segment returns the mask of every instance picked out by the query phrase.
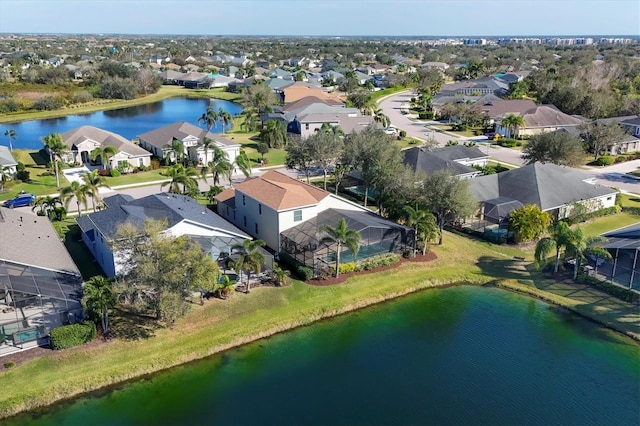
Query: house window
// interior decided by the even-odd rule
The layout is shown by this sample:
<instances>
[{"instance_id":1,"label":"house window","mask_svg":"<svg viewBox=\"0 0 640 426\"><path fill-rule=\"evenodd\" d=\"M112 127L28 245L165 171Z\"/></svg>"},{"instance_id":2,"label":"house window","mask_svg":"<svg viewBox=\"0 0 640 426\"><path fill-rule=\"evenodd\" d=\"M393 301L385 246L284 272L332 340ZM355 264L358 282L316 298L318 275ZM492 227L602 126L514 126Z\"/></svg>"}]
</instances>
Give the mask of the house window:
<instances>
[{"instance_id":1,"label":"house window","mask_svg":"<svg viewBox=\"0 0 640 426\"><path fill-rule=\"evenodd\" d=\"M607 201L609 201L614 197L609 196L611 197L607 197Z\"/></svg>"},{"instance_id":2,"label":"house window","mask_svg":"<svg viewBox=\"0 0 640 426\"><path fill-rule=\"evenodd\" d=\"M255 223L255 234L259 234L259 227L258 223Z\"/></svg>"},{"instance_id":3,"label":"house window","mask_svg":"<svg viewBox=\"0 0 640 426\"><path fill-rule=\"evenodd\" d=\"M246 205L246 199L245 195L242 195L242 199L243 205Z\"/></svg>"},{"instance_id":4,"label":"house window","mask_svg":"<svg viewBox=\"0 0 640 426\"><path fill-rule=\"evenodd\" d=\"M245 215L243 219L244 227L248 226L247 225L247 218Z\"/></svg>"},{"instance_id":5,"label":"house window","mask_svg":"<svg viewBox=\"0 0 640 426\"><path fill-rule=\"evenodd\" d=\"M139 158L139 166L143 166L144 164L144 160L143 158Z\"/></svg>"},{"instance_id":6,"label":"house window","mask_svg":"<svg viewBox=\"0 0 640 426\"><path fill-rule=\"evenodd\" d=\"M260 216L262 213L262 208L261 204L258 204L258 208Z\"/></svg>"},{"instance_id":7,"label":"house window","mask_svg":"<svg viewBox=\"0 0 640 426\"><path fill-rule=\"evenodd\" d=\"M295 210L293 213L293 218L295 222L303 220L302 219L302 210Z\"/></svg>"},{"instance_id":8,"label":"house window","mask_svg":"<svg viewBox=\"0 0 640 426\"><path fill-rule=\"evenodd\" d=\"M310 126L309 123L305 123L305 130L309 130L310 127L308 126Z\"/></svg>"}]
</instances>

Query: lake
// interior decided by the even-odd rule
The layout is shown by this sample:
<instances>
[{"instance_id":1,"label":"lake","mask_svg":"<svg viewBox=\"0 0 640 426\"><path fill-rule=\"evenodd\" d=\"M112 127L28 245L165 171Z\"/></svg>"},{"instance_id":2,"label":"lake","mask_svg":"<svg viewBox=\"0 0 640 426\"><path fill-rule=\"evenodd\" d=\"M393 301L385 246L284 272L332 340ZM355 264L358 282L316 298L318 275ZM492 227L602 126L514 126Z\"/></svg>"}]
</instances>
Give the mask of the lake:
<instances>
[{"instance_id":1,"label":"lake","mask_svg":"<svg viewBox=\"0 0 640 426\"><path fill-rule=\"evenodd\" d=\"M309 424L429 424L448 425L471 424L497 425L501 424L636 425L640 411L640 346L567 311L503 290L464 286L423 292L259 341L237 349L37 412L10 419L8 425L264 424L292 425Z\"/></svg>"},{"instance_id":2,"label":"lake","mask_svg":"<svg viewBox=\"0 0 640 426\"><path fill-rule=\"evenodd\" d=\"M12 129L16 131L17 137L13 144L13 149L40 149L43 145L41 138L55 132L62 133L84 125L93 126L119 134L130 140L144 133L178 121L184 121L197 125L197 120L206 110L210 104L216 112L221 108L234 116L242 113L242 107L238 104L229 101L213 99L200 99L172 98L148 104L120 109L83 114L71 115L58 118L0 124L0 144L8 146L8 140L4 135L5 130ZM215 133L223 131L219 122L216 127L210 130Z\"/></svg>"}]
</instances>

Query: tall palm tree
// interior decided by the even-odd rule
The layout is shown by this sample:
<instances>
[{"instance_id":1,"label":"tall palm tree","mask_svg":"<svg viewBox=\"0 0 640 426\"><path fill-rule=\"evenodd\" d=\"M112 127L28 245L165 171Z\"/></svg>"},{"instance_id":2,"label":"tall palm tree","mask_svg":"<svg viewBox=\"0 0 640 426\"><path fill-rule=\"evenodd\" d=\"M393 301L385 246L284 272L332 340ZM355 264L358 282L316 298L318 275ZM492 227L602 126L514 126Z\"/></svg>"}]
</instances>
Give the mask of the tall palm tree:
<instances>
[{"instance_id":1,"label":"tall palm tree","mask_svg":"<svg viewBox=\"0 0 640 426\"><path fill-rule=\"evenodd\" d=\"M105 170L109 162L109 158L117 154L117 149L114 147L109 145L103 146L102 145L95 148L90 152L89 157L92 161L96 161L99 157L102 164L102 169Z\"/></svg>"},{"instance_id":2,"label":"tall palm tree","mask_svg":"<svg viewBox=\"0 0 640 426\"><path fill-rule=\"evenodd\" d=\"M112 309L116 303L116 297L112 288L112 284L107 278L100 276L94 276L85 283L83 290L84 294L82 300L86 310L94 312L100 317L102 325L103 336L107 337L109 330L109 309Z\"/></svg>"},{"instance_id":3,"label":"tall palm tree","mask_svg":"<svg viewBox=\"0 0 640 426\"><path fill-rule=\"evenodd\" d=\"M259 136L261 141L265 143L271 148L280 148L284 145L286 141L287 129L285 124L283 121L275 120L269 120L261 131Z\"/></svg>"},{"instance_id":4,"label":"tall palm tree","mask_svg":"<svg viewBox=\"0 0 640 426\"><path fill-rule=\"evenodd\" d=\"M204 161L205 165L209 160L208 153L211 148L216 146L216 142L212 139L205 136L203 139L201 146L204 148L205 157Z\"/></svg>"},{"instance_id":5,"label":"tall palm tree","mask_svg":"<svg viewBox=\"0 0 640 426\"><path fill-rule=\"evenodd\" d=\"M69 151L69 149L62 139L62 136L58 133L53 133L46 136L43 139L44 144L47 148L49 152L50 157L50 161L54 163L55 174L56 178L56 186L60 188L59 174L59 170L58 163L61 159L61 155Z\"/></svg>"},{"instance_id":6,"label":"tall palm tree","mask_svg":"<svg viewBox=\"0 0 640 426\"><path fill-rule=\"evenodd\" d=\"M198 118L197 123L204 123L208 131L210 132L212 128L216 126L219 118L218 114L213 108L209 106L205 112Z\"/></svg>"},{"instance_id":7,"label":"tall palm tree","mask_svg":"<svg viewBox=\"0 0 640 426\"><path fill-rule=\"evenodd\" d=\"M93 211L96 212L96 200L100 205L99 188L110 188L106 183L106 179L98 174L97 169L92 171L83 173L81 177L84 183L87 188L92 200Z\"/></svg>"},{"instance_id":8,"label":"tall palm tree","mask_svg":"<svg viewBox=\"0 0 640 426\"><path fill-rule=\"evenodd\" d=\"M323 225L319 230L327 234L321 241L323 243L327 243L329 242L337 244L336 257L336 265L335 274L336 278L339 277L340 258L343 245L346 245L352 253L355 260L360 246L361 237L360 233L352 229L349 229L345 219L342 217L334 228L329 225Z\"/></svg>"},{"instance_id":9,"label":"tall palm tree","mask_svg":"<svg viewBox=\"0 0 640 426\"><path fill-rule=\"evenodd\" d=\"M87 205L87 197L90 193L90 189L85 185L80 184L78 181L73 181L69 186L61 188L60 192L60 196L64 203L66 209L68 209L69 202L75 197L77 205L78 216L82 215L81 214L81 204Z\"/></svg>"},{"instance_id":10,"label":"tall palm tree","mask_svg":"<svg viewBox=\"0 0 640 426\"><path fill-rule=\"evenodd\" d=\"M4 186L8 181L12 180L12 177L10 169L8 166L4 166L0 165L0 190L4 190Z\"/></svg>"},{"instance_id":11,"label":"tall palm tree","mask_svg":"<svg viewBox=\"0 0 640 426\"><path fill-rule=\"evenodd\" d=\"M417 244L419 239L424 242L422 255L425 255L428 244L428 241L438 236L439 230L435 216L431 213L427 211L407 205L404 209L406 223L410 227L414 229L414 246L413 253L415 258L417 251Z\"/></svg>"},{"instance_id":12,"label":"tall palm tree","mask_svg":"<svg viewBox=\"0 0 640 426\"><path fill-rule=\"evenodd\" d=\"M596 259L611 260L612 258L611 254L605 249L596 246L598 244L605 243L607 239L601 236L585 236L582 229L578 228L573 230L571 250L573 251L575 258L573 277L574 281L576 279L580 265L585 258L585 255L595 255Z\"/></svg>"},{"instance_id":13,"label":"tall palm tree","mask_svg":"<svg viewBox=\"0 0 640 426\"><path fill-rule=\"evenodd\" d=\"M240 115L245 119L241 124L241 128L247 132L251 132L256 131L259 123L258 117L254 109L250 108L246 108Z\"/></svg>"},{"instance_id":14,"label":"tall palm tree","mask_svg":"<svg viewBox=\"0 0 640 426\"><path fill-rule=\"evenodd\" d=\"M9 150L12 151L13 151L12 145L12 141L15 141L17 136L17 135L16 131L12 129L9 129L5 131L4 134L8 139L9 143Z\"/></svg>"},{"instance_id":15,"label":"tall palm tree","mask_svg":"<svg viewBox=\"0 0 640 426\"><path fill-rule=\"evenodd\" d=\"M170 193L183 194L188 194L192 193L192 189L198 187L196 179L197 173L195 169L191 167L186 168L181 164L177 164L172 166L168 169L167 176L173 180L161 184L161 189L168 185ZM182 185L182 189L181 191L180 185Z\"/></svg>"},{"instance_id":16,"label":"tall palm tree","mask_svg":"<svg viewBox=\"0 0 640 426\"><path fill-rule=\"evenodd\" d=\"M536 245L534 257L535 262L538 266L542 264L554 250L555 252L555 258L554 273L558 272L561 251L564 249L572 248L574 237L573 232L567 223L563 221L559 221L550 225L548 232L549 236L540 239Z\"/></svg>"},{"instance_id":17,"label":"tall palm tree","mask_svg":"<svg viewBox=\"0 0 640 426\"><path fill-rule=\"evenodd\" d=\"M201 168L201 176L206 182L206 175L211 172L213 176L213 186L219 186L221 177L225 177L230 182L233 170L233 166L228 159L227 153L217 146L214 146L212 160Z\"/></svg>"},{"instance_id":18,"label":"tall palm tree","mask_svg":"<svg viewBox=\"0 0 640 426\"><path fill-rule=\"evenodd\" d=\"M218 119L221 123L222 127L222 133L224 136L225 130L225 128L233 123L233 119L230 113L221 108L220 108L217 114L218 115Z\"/></svg>"},{"instance_id":19,"label":"tall palm tree","mask_svg":"<svg viewBox=\"0 0 640 426\"><path fill-rule=\"evenodd\" d=\"M253 240L245 239L242 244L235 244L231 246L231 250L241 250L241 256L234 262L239 271L245 270L247 273L247 282L246 293L249 293L250 289L250 280L251 272L255 271L258 276L265 261L265 257L258 249L266 245L265 241L259 239Z\"/></svg>"},{"instance_id":20,"label":"tall palm tree","mask_svg":"<svg viewBox=\"0 0 640 426\"><path fill-rule=\"evenodd\" d=\"M248 178L251 174L251 166L249 157L243 149L241 149L239 154L234 161L234 165Z\"/></svg>"},{"instance_id":21,"label":"tall palm tree","mask_svg":"<svg viewBox=\"0 0 640 426\"><path fill-rule=\"evenodd\" d=\"M184 144L178 139L174 138L171 143L170 149L174 152L175 158L175 162L184 165L184 161L185 151Z\"/></svg>"},{"instance_id":22,"label":"tall palm tree","mask_svg":"<svg viewBox=\"0 0 640 426\"><path fill-rule=\"evenodd\" d=\"M371 111L374 118L374 121L381 124L385 129L389 127L390 123L390 121L389 117L385 115L382 109L378 108L375 109Z\"/></svg>"},{"instance_id":23,"label":"tall palm tree","mask_svg":"<svg viewBox=\"0 0 640 426\"><path fill-rule=\"evenodd\" d=\"M33 207L32 206L32 211L38 210L40 215L45 215L52 219L52 213L54 213L55 209L58 204L62 205L63 204L59 197L46 196L42 196L37 198Z\"/></svg>"},{"instance_id":24,"label":"tall palm tree","mask_svg":"<svg viewBox=\"0 0 640 426\"><path fill-rule=\"evenodd\" d=\"M509 130L509 137L516 137L520 128L525 126L526 122L522 116L514 114L507 114L502 120L501 125Z\"/></svg>"}]
</instances>

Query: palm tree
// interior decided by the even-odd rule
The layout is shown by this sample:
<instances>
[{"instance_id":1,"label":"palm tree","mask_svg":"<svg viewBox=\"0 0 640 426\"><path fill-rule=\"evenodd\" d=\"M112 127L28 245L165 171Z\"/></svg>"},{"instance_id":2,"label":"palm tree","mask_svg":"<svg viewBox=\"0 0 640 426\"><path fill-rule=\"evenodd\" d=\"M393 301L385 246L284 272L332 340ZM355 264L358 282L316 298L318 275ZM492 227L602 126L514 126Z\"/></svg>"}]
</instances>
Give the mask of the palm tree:
<instances>
[{"instance_id":1,"label":"palm tree","mask_svg":"<svg viewBox=\"0 0 640 426\"><path fill-rule=\"evenodd\" d=\"M265 143L271 148L280 148L284 145L286 141L287 129L285 124L283 121L275 120L269 120L261 131L259 136L261 141Z\"/></svg>"},{"instance_id":2,"label":"palm tree","mask_svg":"<svg viewBox=\"0 0 640 426\"><path fill-rule=\"evenodd\" d=\"M92 161L96 161L99 156L102 165L102 169L105 170L110 158L117 154L117 151L115 147L108 145L104 146L99 146L95 148L90 152L89 157Z\"/></svg>"},{"instance_id":3,"label":"palm tree","mask_svg":"<svg viewBox=\"0 0 640 426\"><path fill-rule=\"evenodd\" d=\"M178 139L174 138L171 143L170 149L174 152L175 157L175 161L176 163L180 162L183 166L184 164L184 157L185 153L184 149L184 144Z\"/></svg>"},{"instance_id":4,"label":"palm tree","mask_svg":"<svg viewBox=\"0 0 640 426\"><path fill-rule=\"evenodd\" d=\"M424 244L422 254L425 255L428 244L429 241L437 237L439 230L435 216L430 212L406 205L404 209L407 225L414 229L414 257L416 256L418 239L422 240Z\"/></svg>"},{"instance_id":5,"label":"palm tree","mask_svg":"<svg viewBox=\"0 0 640 426\"><path fill-rule=\"evenodd\" d=\"M329 242L337 244L336 257L336 265L335 274L336 278L339 277L340 256L341 254L342 246L345 245L349 248L353 255L354 259L357 255L360 245L361 236L359 232L348 228L346 220L342 217L338 222L336 227L332 227L329 225L323 225L319 230L327 234L320 242L326 243Z\"/></svg>"},{"instance_id":6,"label":"palm tree","mask_svg":"<svg viewBox=\"0 0 640 426\"><path fill-rule=\"evenodd\" d=\"M382 109L378 108L371 111L374 118L374 121L381 124L385 129L389 127L390 123L390 121L389 117L385 115Z\"/></svg>"},{"instance_id":7,"label":"palm tree","mask_svg":"<svg viewBox=\"0 0 640 426\"><path fill-rule=\"evenodd\" d=\"M4 134L8 139L9 143L9 150L12 151L13 151L12 145L12 141L15 141L17 136L17 135L16 131L12 129L9 129L5 131Z\"/></svg>"},{"instance_id":8,"label":"palm tree","mask_svg":"<svg viewBox=\"0 0 640 426\"><path fill-rule=\"evenodd\" d=\"M287 276L287 272L278 265L276 264L273 269L272 272L272 276L274 280L274 281L277 286L286 285Z\"/></svg>"},{"instance_id":9,"label":"palm tree","mask_svg":"<svg viewBox=\"0 0 640 426\"><path fill-rule=\"evenodd\" d=\"M235 244L231 246L231 250L241 250L242 254L235 262L236 268L240 271L245 270L247 273L247 280L246 293L249 293L250 289L250 281L251 271L255 271L258 276L265 261L265 257L259 250L259 248L265 246L266 244L263 240L259 239L253 240L245 239L242 244Z\"/></svg>"},{"instance_id":10,"label":"palm tree","mask_svg":"<svg viewBox=\"0 0 640 426\"><path fill-rule=\"evenodd\" d=\"M221 123L222 127L222 134L224 135L226 127L233 123L233 119L230 113L220 108L217 114L218 115L218 119Z\"/></svg>"},{"instance_id":11,"label":"palm tree","mask_svg":"<svg viewBox=\"0 0 640 426\"><path fill-rule=\"evenodd\" d=\"M507 114L502 120L501 125L509 130L509 137L516 137L520 128L526 125L526 123L523 117L519 115L513 114Z\"/></svg>"},{"instance_id":12,"label":"palm tree","mask_svg":"<svg viewBox=\"0 0 640 426\"><path fill-rule=\"evenodd\" d=\"M11 172L9 167L0 165L0 190L3 190L6 183L12 179L11 176Z\"/></svg>"},{"instance_id":13,"label":"palm tree","mask_svg":"<svg viewBox=\"0 0 640 426\"><path fill-rule=\"evenodd\" d=\"M249 157L243 149L240 149L239 154L234 161L234 165L248 178L251 174L251 166Z\"/></svg>"},{"instance_id":14,"label":"palm tree","mask_svg":"<svg viewBox=\"0 0 640 426\"><path fill-rule=\"evenodd\" d=\"M225 299L233 293L234 286L235 284L230 279L228 275L224 274L221 277L221 281L218 283L214 292L218 294L221 299Z\"/></svg>"},{"instance_id":15,"label":"palm tree","mask_svg":"<svg viewBox=\"0 0 640 426\"><path fill-rule=\"evenodd\" d=\"M198 187L196 179L197 173L195 169L191 167L186 168L181 164L177 164L172 166L168 169L167 176L173 180L161 184L161 189L162 189L169 184L169 192L179 194L188 194L192 193L192 189ZM180 185L182 185L182 192L180 189Z\"/></svg>"},{"instance_id":16,"label":"palm tree","mask_svg":"<svg viewBox=\"0 0 640 426\"><path fill-rule=\"evenodd\" d=\"M84 295L82 301L87 311L94 312L101 317L103 336L107 338L109 330L109 310L115 306L116 302L116 298L112 288L112 284L107 278L100 276L94 276L87 281L83 288Z\"/></svg>"},{"instance_id":17,"label":"palm tree","mask_svg":"<svg viewBox=\"0 0 640 426\"><path fill-rule=\"evenodd\" d=\"M542 264L547 257L555 250L555 258L554 273L558 272L561 250L571 248L573 243L574 237L573 232L565 221L559 221L550 225L548 232L549 236L540 239L536 245L534 257L535 262L538 266Z\"/></svg>"},{"instance_id":18,"label":"palm tree","mask_svg":"<svg viewBox=\"0 0 640 426\"><path fill-rule=\"evenodd\" d=\"M103 187L106 188L110 188L106 183L105 178L99 175L97 169L92 171L83 173L81 177L84 183L88 190L92 200L93 211L96 212L96 199L98 202L98 206L100 203L99 188Z\"/></svg>"},{"instance_id":19,"label":"palm tree","mask_svg":"<svg viewBox=\"0 0 640 426\"><path fill-rule=\"evenodd\" d=\"M58 133L53 133L49 135L44 137L43 141L49 152L50 157L50 161L54 163L55 174L56 178L56 186L60 188L58 163L61 159L61 155L69 151L69 149L62 139L61 135Z\"/></svg>"},{"instance_id":20,"label":"palm tree","mask_svg":"<svg viewBox=\"0 0 640 426\"><path fill-rule=\"evenodd\" d=\"M582 229L578 228L572 231L573 243L572 241L571 249L575 257L573 277L574 281L577 278L578 270L582 261L585 259L585 255L595 255L597 259L612 260L612 257L607 250L596 246L607 241L606 237L598 236L585 236ZM597 266L597 261L596 259L596 268Z\"/></svg>"},{"instance_id":21,"label":"palm tree","mask_svg":"<svg viewBox=\"0 0 640 426\"><path fill-rule=\"evenodd\" d=\"M60 192L60 196L64 203L66 209L68 209L68 206L71 199L75 197L77 205L78 216L82 215L81 214L81 204L87 204L87 196L90 192L90 188L85 185L80 184L78 181L73 181L69 186L61 188Z\"/></svg>"},{"instance_id":22,"label":"palm tree","mask_svg":"<svg viewBox=\"0 0 640 426\"><path fill-rule=\"evenodd\" d=\"M218 114L213 108L209 106L205 112L198 118L197 123L204 123L208 131L210 132L212 128L216 126L219 118Z\"/></svg>"},{"instance_id":23,"label":"palm tree","mask_svg":"<svg viewBox=\"0 0 640 426\"><path fill-rule=\"evenodd\" d=\"M204 148L205 157L204 160L205 165L209 160L208 155L209 150L213 147L217 146L215 141L212 139L205 136L203 139L201 146Z\"/></svg>"},{"instance_id":24,"label":"palm tree","mask_svg":"<svg viewBox=\"0 0 640 426\"><path fill-rule=\"evenodd\" d=\"M244 117L244 121L241 123L241 127L247 132L252 132L256 130L258 126L258 117L255 112L252 108L246 108L241 114L242 117Z\"/></svg>"},{"instance_id":25,"label":"palm tree","mask_svg":"<svg viewBox=\"0 0 640 426\"><path fill-rule=\"evenodd\" d=\"M213 186L219 186L221 177L226 177L230 182L233 170L233 166L228 159L227 153L217 146L214 146L212 160L201 168L201 176L206 182L206 176L210 171L213 176Z\"/></svg>"},{"instance_id":26,"label":"palm tree","mask_svg":"<svg viewBox=\"0 0 640 426\"><path fill-rule=\"evenodd\" d=\"M333 135L338 136L345 136L344 130L338 125L333 125L327 122L324 122L319 129L316 129L316 132L322 132Z\"/></svg>"}]
</instances>

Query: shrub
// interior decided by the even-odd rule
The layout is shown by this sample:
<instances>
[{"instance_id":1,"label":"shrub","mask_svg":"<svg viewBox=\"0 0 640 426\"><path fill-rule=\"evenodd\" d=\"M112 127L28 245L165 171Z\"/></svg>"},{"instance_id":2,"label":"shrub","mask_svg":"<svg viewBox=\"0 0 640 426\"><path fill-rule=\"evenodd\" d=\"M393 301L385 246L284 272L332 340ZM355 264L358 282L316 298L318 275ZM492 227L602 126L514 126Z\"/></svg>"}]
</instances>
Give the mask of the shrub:
<instances>
[{"instance_id":1,"label":"shrub","mask_svg":"<svg viewBox=\"0 0 640 426\"><path fill-rule=\"evenodd\" d=\"M53 350L59 350L81 345L89 342L95 338L97 334L95 323L88 321L84 321L81 323L63 326L53 329L50 333L51 343Z\"/></svg>"},{"instance_id":2,"label":"shrub","mask_svg":"<svg viewBox=\"0 0 640 426\"><path fill-rule=\"evenodd\" d=\"M599 166L609 166L615 163L615 158L611 156L602 156L596 160L595 164Z\"/></svg>"},{"instance_id":3,"label":"shrub","mask_svg":"<svg viewBox=\"0 0 640 426\"><path fill-rule=\"evenodd\" d=\"M110 172L109 171L111 177L116 177L121 176L121 172L117 169L111 169Z\"/></svg>"},{"instance_id":4,"label":"shrub","mask_svg":"<svg viewBox=\"0 0 640 426\"><path fill-rule=\"evenodd\" d=\"M614 205L614 206L606 208L601 209L597 211L578 215L565 219L569 225L583 222L591 219L606 216L613 215L621 212L622 208L618 205Z\"/></svg>"},{"instance_id":5,"label":"shrub","mask_svg":"<svg viewBox=\"0 0 640 426\"><path fill-rule=\"evenodd\" d=\"M356 266L354 262L346 262L348 263L344 263L340 264L339 269L340 274L348 273L356 271L355 270Z\"/></svg>"},{"instance_id":6,"label":"shrub","mask_svg":"<svg viewBox=\"0 0 640 426\"><path fill-rule=\"evenodd\" d=\"M33 109L40 110L53 110L61 108L63 106L63 102L57 97L53 96L47 96L36 100L33 104Z\"/></svg>"},{"instance_id":7,"label":"shrub","mask_svg":"<svg viewBox=\"0 0 640 426\"><path fill-rule=\"evenodd\" d=\"M291 269L296 276L301 279L306 281L312 279L314 275L312 268L306 266L294 258L286 252L283 251L279 253L279 258L282 264L286 265L290 269Z\"/></svg>"},{"instance_id":8,"label":"shrub","mask_svg":"<svg viewBox=\"0 0 640 426\"><path fill-rule=\"evenodd\" d=\"M401 138L405 138L407 136L407 132L404 130L400 130L399 135Z\"/></svg>"},{"instance_id":9,"label":"shrub","mask_svg":"<svg viewBox=\"0 0 640 426\"><path fill-rule=\"evenodd\" d=\"M30 181L30 172L27 170L19 170L16 175L17 179L23 182L27 182Z\"/></svg>"},{"instance_id":10,"label":"shrub","mask_svg":"<svg viewBox=\"0 0 640 426\"><path fill-rule=\"evenodd\" d=\"M160 160L154 159L152 159L150 164L150 168L153 170L159 169L160 167Z\"/></svg>"},{"instance_id":11,"label":"shrub","mask_svg":"<svg viewBox=\"0 0 640 426\"><path fill-rule=\"evenodd\" d=\"M501 138L497 140L497 144L503 147L511 147L520 146L523 144L515 139L509 138ZM517 144L519 143L520 145Z\"/></svg>"},{"instance_id":12,"label":"shrub","mask_svg":"<svg viewBox=\"0 0 640 426\"><path fill-rule=\"evenodd\" d=\"M136 169L134 169L134 173L137 169L137 171L143 172L148 170L149 168L147 166L141 165Z\"/></svg>"},{"instance_id":13,"label":"shrub","mask_svg":"<svg viewBox=\"0 0 640 426\"><path fill-rule=\"evenodd\" d=\"M595 277L584 274L578 274L576 282L595 287L608 294L621 300L631 303L638 303L640 300L640 294L633 291L605 281L600 281Z\"/></svg>"},{"instance_id":14,"label":"shrub","mask_svg":"<svg viewBox=\"0 0 640 426\"><path fill-rule=\"evenodd\" d=\"M418 118L421 119L429 119L429 120L434 118L434 114L433 111L423 111L418 113Z\"/></svg>"},{"instance_id":15,"label":"shrub","mask_svg":"<svg viewBox=\"0 0 640 426\"><path fill-rule=\"evenodd\" d=\"M356 262L355 267L355 271L368 271L378 267L391 265L397 262L400 258L399 254L393 253L386 253L374 256Z\"/></svg>"},{"instance_id":16,"label":"shrub","mask_svg":"<svg viewBox=\"0 0 640 426\"><path fill-rule=\"evenodd\" d=\"M11 361L8 361L4 363L4 367L7 369L9 369L15 366L16 365L15 362Z\"/></svg>"}]
</instances>

